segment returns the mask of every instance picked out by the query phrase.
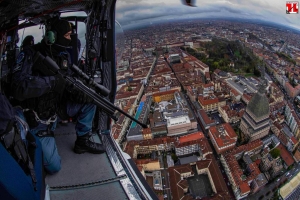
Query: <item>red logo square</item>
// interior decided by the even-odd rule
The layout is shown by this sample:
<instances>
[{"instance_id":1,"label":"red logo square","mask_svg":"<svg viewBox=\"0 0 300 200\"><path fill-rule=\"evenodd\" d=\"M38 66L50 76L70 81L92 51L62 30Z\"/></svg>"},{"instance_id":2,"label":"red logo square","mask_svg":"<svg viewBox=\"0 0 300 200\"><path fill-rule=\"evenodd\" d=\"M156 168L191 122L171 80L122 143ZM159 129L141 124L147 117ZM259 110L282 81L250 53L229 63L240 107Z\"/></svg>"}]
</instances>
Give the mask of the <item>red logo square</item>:
<instances>
[{"instance_id":1,"label":"red logo square","mask_svg":"<svg viewBox=\"0 0 300 200\"><path fill-rule=\"evenodd\" d=\"M286 14L298 14L299 12L299 2L295 1L289 1L287 2L286 3Z\"/></svg>"}]
</instances>

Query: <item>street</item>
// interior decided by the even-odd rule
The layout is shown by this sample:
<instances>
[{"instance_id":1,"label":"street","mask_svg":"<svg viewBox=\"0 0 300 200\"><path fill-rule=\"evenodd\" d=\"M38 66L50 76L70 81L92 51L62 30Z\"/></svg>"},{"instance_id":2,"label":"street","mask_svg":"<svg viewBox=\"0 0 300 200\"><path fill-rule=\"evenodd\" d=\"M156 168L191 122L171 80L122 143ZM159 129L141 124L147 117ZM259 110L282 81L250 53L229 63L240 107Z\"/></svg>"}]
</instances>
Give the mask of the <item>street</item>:
<instances>
[{"instance_id":1,"label":"street","mask_svg":"<svg viewBox=\"0 0 300 200\"><path fill-rule=\"evenodd\" d=\"M186 94L184 94L184 97L187 102L187 104L188 104L191 111L192 111L194 116L197 121L198 126L196 127L198 127L198 131L200 131L204 133L202 134L207 134L203 132L204 128L201 123L200 119L197 113L197 109L195 107L195 105L194 105Z\"/></svg>"},{"instance_id":2,"label":"street","mask_svg":"<svg viewBox=\"0 0 300 200\"><path fill-rule=\"evenodd\" d=\"M299 109L296 107L295 106L293 98L289 97L287 93L283 87L283 85L282 87L279 83L279 86L278 86L284 95L284 99L288 102L290 102L293 107L294 110L299 118L300 118L300 116ZM271 78L274 83L276 83L277 80L275 78L272 74L268 74L270 78Z\"/></svg>"},{"instance_id":3,"label":"street","mask_svg":"<svg viewBox=\"0 0 300 200\"><path fill-rule=\"evenodd\" d=\"M274 194L283 183L288 180L292 179L294 175L298 173L300 170L300 165L296 163L295 162L295 167L289 171L285 172L282 176L273 181L274 182L269 183L265 186L258 192L245 198L246 199L253 200L262 199L267 200L267 199L271 200L272 199Z\"/></svg>"},{"instance_id":4,"label":"street","mask_svg":"<svg viewBox=\"0 0 300 200\"><path fill-rule=\"evenodd\" d=\"M159 155L160 159L159 159L161 163L160 163L162 168L164 168L161 171L162 179L163 189L163 193L164 199L172 200L171 199L171 195L169 181L168 170L167 170L168 168L167 161L165 156L166 152L162 151L160 157ZM166 197L168 198L165 198Z\"/></svg>"}]
</instances>

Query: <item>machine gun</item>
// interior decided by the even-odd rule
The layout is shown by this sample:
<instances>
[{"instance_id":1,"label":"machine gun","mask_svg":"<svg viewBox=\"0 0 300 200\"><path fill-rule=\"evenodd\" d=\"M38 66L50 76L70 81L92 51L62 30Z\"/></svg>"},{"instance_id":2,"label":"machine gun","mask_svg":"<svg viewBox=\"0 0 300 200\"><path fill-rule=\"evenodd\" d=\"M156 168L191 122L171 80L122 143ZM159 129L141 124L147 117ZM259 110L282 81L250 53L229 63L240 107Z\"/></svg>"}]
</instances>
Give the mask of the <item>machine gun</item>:
<instances>
[{"instance_id":1,"label":"machine gun","mask_svg":"<svg viewBox=\"0 0 300 200\"><path fill-rule=\"evenodd\" d=\"M144 128L147 128L147 125L144 124L131 116L116 106L106 99L100 95L106 96L111 92L107 88L97 83L82 71L75 65L72 65L71 69L88 83L88 85L95 87L95 90L85 85L82 81L75 77L65 75L65 74L53 60L48 56L43 56L40 52L36 52L36 53L33 59L34 65L38 64L39 67L35 68L44 74L52 76L59 74L63 77L68 85L71 85L92 99L94 104L100 108L106 113L113 119L117 122L118 118L115 114L117 111L122 114L134 121L140 125ZM97 94L98 91L101 95Z\"/></svg>"}]
</instances>

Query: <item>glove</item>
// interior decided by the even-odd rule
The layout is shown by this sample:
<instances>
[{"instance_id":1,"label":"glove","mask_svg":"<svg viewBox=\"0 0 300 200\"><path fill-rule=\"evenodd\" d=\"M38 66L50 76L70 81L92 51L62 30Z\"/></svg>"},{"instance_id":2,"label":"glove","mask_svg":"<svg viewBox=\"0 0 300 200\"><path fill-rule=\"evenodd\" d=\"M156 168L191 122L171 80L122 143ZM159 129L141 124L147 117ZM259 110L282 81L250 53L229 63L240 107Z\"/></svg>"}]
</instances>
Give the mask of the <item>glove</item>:
<instances>
[{"instance_id":1,"label":"glove","mask_svg":"<svg viewBox=\"0 0 300 200\"><path fill-rule=\"evenodd\" d=\"M87 104L92 102L94 100L92 99L82 92L78 92L80 93L77 95L77 103L83 104Z\"/></svg>"},{"instance_id":2,"label":"glove","mask_svg":"<svg viewBox=\"0 0 300 200\"><path fill-rule=\"evenodd\" d=\"M62 94L65 88L66 84L66 82L62 75L58 73L58 74L54 76L55 80L54 84L53 91L57 92L58 94Z\"/></svg>"},{"instance_id":3,"label":"glove","mask_svg":"<svg viewBox=\"0 0 300 200\"><path fill-rule=\"evenodd\" d=\"M76 103L83 104L87 104L93 102L93 99L87 96L86 94L75 88L76 89L73 89L71 93L72 93L71 96L71 101L75 102Z\"/></svg>"}]
</instances>

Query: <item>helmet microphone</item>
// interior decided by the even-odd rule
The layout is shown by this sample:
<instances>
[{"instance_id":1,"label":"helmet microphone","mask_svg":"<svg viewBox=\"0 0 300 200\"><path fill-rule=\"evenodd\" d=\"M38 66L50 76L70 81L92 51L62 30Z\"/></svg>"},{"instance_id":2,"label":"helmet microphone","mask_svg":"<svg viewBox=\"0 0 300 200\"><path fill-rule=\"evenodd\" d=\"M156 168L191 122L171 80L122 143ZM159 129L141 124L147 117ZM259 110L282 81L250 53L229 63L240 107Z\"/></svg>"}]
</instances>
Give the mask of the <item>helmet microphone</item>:
<instances>
[{"instance_id":1,"label":"helmet microphone","mask_svg":"<svg viewBox=\"0 0 300 200\"><path fill-rule=\"evenodd\" d=\"M55 43L56 39L57 36L55 31L47 31L44 37L45 39L46 44L51 45Z\"/></svg>"}]
</instances>

